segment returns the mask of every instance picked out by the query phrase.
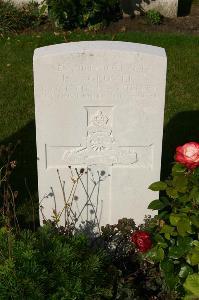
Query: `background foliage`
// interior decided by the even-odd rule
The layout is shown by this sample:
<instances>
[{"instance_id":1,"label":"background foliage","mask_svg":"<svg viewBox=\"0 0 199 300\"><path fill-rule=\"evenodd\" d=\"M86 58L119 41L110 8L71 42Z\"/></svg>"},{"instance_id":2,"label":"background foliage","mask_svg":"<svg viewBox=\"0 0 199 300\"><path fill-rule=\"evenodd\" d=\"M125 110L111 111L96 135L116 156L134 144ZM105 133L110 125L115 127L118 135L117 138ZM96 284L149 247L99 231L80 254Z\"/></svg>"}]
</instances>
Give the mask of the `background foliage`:
<instances>
[{"instance_id":1,"label":"background foliage","mask_svg":"<svg viewBox=\"0 0 199 300\"><path fill-rule=\"evenodd\" d=\"M47 0L49 15L55 22L60 27L69 29L79 27L93 26L97 24L107 25L111 21L115 21L122 17L122 12L120 6L120 0Z\"/></svg>"},{"instance_id":2,"label":"background foliage","mask_svg":"<svg viewBox=\"0 0 199 300\"><path fill-rule=\"evenodd\" d=\"M10 1L0 0L0 33L3 34L14 32L25 29L30 28L34 28L41 24L46 18L46 16L42 14L37 3L33 1L31 1L28 3L18 6L15 5L14 2Z\"/></svg>"}]
</instances>

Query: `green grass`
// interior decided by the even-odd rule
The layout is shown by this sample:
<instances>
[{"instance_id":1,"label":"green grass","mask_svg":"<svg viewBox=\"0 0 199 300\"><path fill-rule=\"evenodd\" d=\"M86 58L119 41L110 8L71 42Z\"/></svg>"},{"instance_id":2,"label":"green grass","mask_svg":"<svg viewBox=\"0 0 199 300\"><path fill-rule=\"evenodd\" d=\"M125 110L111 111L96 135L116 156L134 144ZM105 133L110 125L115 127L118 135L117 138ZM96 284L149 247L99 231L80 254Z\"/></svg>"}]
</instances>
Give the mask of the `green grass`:
<instances>
[{"instance_id":1,"label":"green grass","mask_svg":"<svg viewBox=\"0 0 199 300\"><path fill-rule=\"evenodd\" d=\"M199 37L195 36L166 34L158 33L132 33L121 33L115 36L107 35L78 33L65 36L68 41L93 40L101 39L102 40L116 40L148 44L165 47L168 58L168 66L165 117L165 128L163 146L163 170L166 173L168 162L172 160L172 156L175 150L175 146L183 143L190 139L199 140L199 101L198 97L199 87ZM34 177L35 187L36 190L36 164L34 117L33 81L32 66L32 62L33 52L35 48L52 44L65 42L64 35L55 36L52 32L38 35L19 35L0 39L0 139L1 143L21 139L23 151L21 156L25 166L24 176L30 177Z\"/></svg>"}]
</instances>

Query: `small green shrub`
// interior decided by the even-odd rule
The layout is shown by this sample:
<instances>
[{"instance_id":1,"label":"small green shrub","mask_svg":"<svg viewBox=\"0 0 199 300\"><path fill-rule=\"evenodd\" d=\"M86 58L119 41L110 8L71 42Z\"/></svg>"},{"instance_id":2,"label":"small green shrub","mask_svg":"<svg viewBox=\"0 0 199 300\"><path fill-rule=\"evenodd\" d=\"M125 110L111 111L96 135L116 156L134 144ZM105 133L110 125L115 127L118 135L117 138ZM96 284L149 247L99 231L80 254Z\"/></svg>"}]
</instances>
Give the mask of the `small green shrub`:
<instances>
[{"instance_id":1,"label":"small green shrub","mask_svg":"<svg viewBox=\"0 0 199 300\"><path fill-rule=\"evenodd\" d=\"M158 11L154 10L150 10L146 12L146 18L148 23L154 25L158 25L160 24L162 20L162 16L161 15Z\"/></svg>"},{"instance_id":2,"label":"small green shrub","mask_svg":"<svg viewBox=\"0 0 199 300\"><path fill-rule=\"evenodd\" d=\"M40 10L38 5L36 2L32 2L25 4L21 6L16 6L13 2L9 1L0 0L0 33L4 34L9 32L13 32L36 26L40 24L43 20L44 16L40 14Z\"/></svg>"},{"instance_id":3,"label":"small green shrub","mask_svg":"<svg viewBox=\"0 0 199 300\"><path fill-rule=\"evenodd\" d=\"M56 25L62 28L67 29L82 27L93 26L97 24L107 24L111 21L115 21L122 17L122 12L120 6L120 0L47 0L49 15L50 18L53 19Z\"/></svg>"},{"instance_id":4,"label":"small green shrub","mask_svg":"<svg viewBox=\"0 0 199 300\"><path fill-rule=\"evenodd\" d=\"M112 280L113 273L108 272L108 267L110 263L106 253L102 249L93 248L87 237L81 234L76 234L70 237L61 233L49 222L41 228L35 233L25 230L16 235L4 227L0 228L0 247L1 251L0 258L0 297L2 300L13 299L45 299L88 300L111 299L113 287Z\"/></svg>"}]
</instances>

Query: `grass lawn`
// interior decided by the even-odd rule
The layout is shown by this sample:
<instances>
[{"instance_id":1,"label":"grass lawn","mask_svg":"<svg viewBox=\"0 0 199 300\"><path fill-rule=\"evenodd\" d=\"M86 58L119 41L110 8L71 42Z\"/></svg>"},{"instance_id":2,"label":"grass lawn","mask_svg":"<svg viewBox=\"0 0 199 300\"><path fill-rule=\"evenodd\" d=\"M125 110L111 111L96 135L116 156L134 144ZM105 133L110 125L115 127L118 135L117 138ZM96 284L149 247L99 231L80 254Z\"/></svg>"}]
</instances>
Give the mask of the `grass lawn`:
<instances>
[{"instance_id":1,"label":"grass lawn","mask_svg":"<svg viewBox=\"0 0 199 300\"><path fill-rule=\"evenodd\" d=\"M0 39L0 143L13 142L17 139L22 140L21 165L23 168L23 176L28 178L32 189L36 191L36 161L35 140L34 117L33 81L32 66L32 62L33 52L35 48L52 44L72 41L89 40L116 40L148 44L165 47L168 58L168 66L165 117L165 127L163 145L163 152L162 175L167 174L168 170L168 162L171 162L176 145L184 143L190 140L194 140L199 141L199 101L198 97L199 87L199 37L195 36L154 33L140 33L132 32L130 33L120 33L114 36L108 35L77 33L73 33L64 37L63 35L57 36L51 33L38 34L32 35L18 35Z\"/></svg>"}]
</instances>

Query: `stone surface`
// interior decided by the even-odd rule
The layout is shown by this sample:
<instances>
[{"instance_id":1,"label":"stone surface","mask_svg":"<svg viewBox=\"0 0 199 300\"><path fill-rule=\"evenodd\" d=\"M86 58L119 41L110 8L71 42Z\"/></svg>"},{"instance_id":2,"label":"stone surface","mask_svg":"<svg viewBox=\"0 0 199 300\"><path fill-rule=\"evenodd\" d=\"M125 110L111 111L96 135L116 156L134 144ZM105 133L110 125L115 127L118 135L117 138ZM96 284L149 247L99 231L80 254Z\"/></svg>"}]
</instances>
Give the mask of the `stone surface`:
<instances>
[{"instance_id":1,"label":"stone surface","mask_svg":"<svg viewBox=\"0 0 199 300\"><path fill-rule=\"evenodd\" d=\"M88 220L102 224L115 223L119 218L126 217L134 218L137 223L141 222L145 214L151 213L147 209L148 203L157 197L156 193L151 192L147 187L153 182L159 180L160 173L166 74L166 55L164 49L152 46L122 42L96 41L63 44L45 47L37 49L34 54L34 78L36 121L38 163L39 195L43 209L40 216L50 218L54 208L58 213L64 210L64 197L72 202L72 210L76 213L76 217L82 216L79 221ZM77 176L75 168L78 173L82 167L87 171L82 176L76 187L76 181ZM62 213L62 224L65 218Z\"/></svg>"},{"instance_id":2,"label":"stone surface","mask_svg":"<svg viewBox=\"0 0 199 300\"><path fill-rule=\"evenodd\" d=\"M121 3L124 13L131 15L133 14L138 15L143 12L145 12L152 9L158 11L164 16L169 18L173 18L177 17L178 9L178 0L121 0Z\"/></svg>"}]
</instances>

